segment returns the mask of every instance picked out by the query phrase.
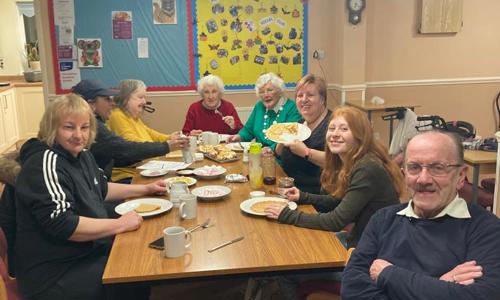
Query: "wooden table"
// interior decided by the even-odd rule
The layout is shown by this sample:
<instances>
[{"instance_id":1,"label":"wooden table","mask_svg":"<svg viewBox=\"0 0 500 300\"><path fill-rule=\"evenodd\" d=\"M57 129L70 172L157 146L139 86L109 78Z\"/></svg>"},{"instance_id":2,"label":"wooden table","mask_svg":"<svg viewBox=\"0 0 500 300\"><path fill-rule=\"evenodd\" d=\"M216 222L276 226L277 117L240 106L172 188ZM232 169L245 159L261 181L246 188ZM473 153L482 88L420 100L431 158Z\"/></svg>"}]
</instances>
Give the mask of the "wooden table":
<instances>
[{"instance_id":1,"label":"wooden table","mask_svg":"<svg viewBox=\"0 0 500 300\"><path fill-rule=\"evenodd\" d=\"M420 105L401 100L387 100L382 104L374 104L369 101L353 100L346 100L346 104L360 109L366 112L370 121L372 112L377 111L386 111L386 109L389 109L401 107L405 107L413 110L417 107L420 107Z\"/></svg>"},{"instance_id":2,"label":"wooden table","mask_svg":"<svg viewBox=\"0 0 500 300\"><path fill-rule=\"evenodd\" d=\"M162 215L146 219L138 230L117 235L115 239L103 276L103 284L151 281L174 279L274 271L337 267L345 265L346 251L332 232L301 228L276 222L265 218L248 215L240 211L239 204L249 198L250 187L248 183L231 183L226 185L232 189L232 193L223 200L212 202L198 201L197 218L192 220L180 220L177 207ZM162 232L165 227L177 225L187 228L210 218L216 225L206 229L192 232L192 249L182 258L164 258L162 251L148 248L148 243L162 236ZM222 164L230 173L248 173L240 159L239 161ZM242 235L244 240L210 253L206 250ZM210 181L200 180L193 188L206 185L224 185L222 178ZM194 167L215 164L206 159L195 163ZM154 180L136 176L133 182L140 183L150 182ZM313 208L307 205L298 207L301 211L314 212ZM276 186L264 186L266 191L276 190ZM277 168L278 178L283 175L281 169Z\"/></svg>"},{"instance_id":3,"label":"wooden table","mask_svg":"<svg viewBox=\"0 0 500 300\"><path fill-rule=\"evenodd\" d=\"M473 203L477 203L478 192L479 180L479 176L481 172L486 173L496 173L495 166L496 166L497 154L496 152L492 152L476 150L464 150L464 158L465 162L473 167L473 174L472 191Z\"/></svg>"}]
</instances>

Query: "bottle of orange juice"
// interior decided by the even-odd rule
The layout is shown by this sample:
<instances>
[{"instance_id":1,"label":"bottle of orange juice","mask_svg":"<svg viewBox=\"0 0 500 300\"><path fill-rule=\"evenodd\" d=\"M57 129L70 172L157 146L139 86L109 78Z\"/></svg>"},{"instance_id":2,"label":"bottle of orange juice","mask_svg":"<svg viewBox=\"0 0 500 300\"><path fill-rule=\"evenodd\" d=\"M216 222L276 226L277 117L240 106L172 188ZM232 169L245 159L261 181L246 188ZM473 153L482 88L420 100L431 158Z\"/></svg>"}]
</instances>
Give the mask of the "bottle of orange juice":
<instances>
[{"instance_id":1,"label":"bottle of orange juice","mask_svg":"<svg viewBox=\"0 0 500 300\"><path fill-rule=\"evenodd\" d=\"M249 149L249 177L250 185L252 189L259 189L263 187L263 172L261 162L262 143L251 143Z\"/></svg>"}]
</instances>

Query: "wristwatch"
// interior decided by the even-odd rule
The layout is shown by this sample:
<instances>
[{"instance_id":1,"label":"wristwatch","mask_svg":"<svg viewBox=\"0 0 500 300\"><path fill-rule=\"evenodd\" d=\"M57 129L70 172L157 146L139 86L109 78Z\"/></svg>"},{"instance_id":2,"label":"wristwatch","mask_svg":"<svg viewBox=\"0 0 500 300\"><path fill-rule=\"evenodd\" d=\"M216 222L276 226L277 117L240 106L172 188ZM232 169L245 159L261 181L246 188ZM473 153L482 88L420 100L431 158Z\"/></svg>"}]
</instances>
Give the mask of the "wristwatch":
<instances>
[{"instance_id":1,"label":"wristwatch","mask_svg":"<svg viewBox=\"0 0 500 300\"><path fill-rule=\"evenodd\" d=\"M311 154L311 150L310 148L306 148L306 152L304 158L306 161L310 161L309 160Z\"/></svg>"}]
</instances>

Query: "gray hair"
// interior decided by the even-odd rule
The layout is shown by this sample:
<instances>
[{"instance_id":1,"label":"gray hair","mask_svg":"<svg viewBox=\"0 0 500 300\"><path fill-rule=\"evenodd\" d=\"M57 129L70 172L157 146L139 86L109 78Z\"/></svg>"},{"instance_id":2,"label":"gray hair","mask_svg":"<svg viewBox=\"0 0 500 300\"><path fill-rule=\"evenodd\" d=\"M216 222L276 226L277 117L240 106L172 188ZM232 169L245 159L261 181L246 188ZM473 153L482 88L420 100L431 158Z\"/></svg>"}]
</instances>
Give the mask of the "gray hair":
<instances>
[{"instance_id":1,"label":"gray hair","mask_svg":"<svg viewBox=\"0 0 500 300\"><path fill-rule=\"evenodd\" d=\"M285 85L284 80L279 77L275 74L270 72L262 75L257 79L255 86L256 95L259 97L259 90L265 85L270 82L271 82L274 87L278 89L279 89L281 95L285 90Z\"/></svg>"},{"instance_id":2,"label":"gray hair","mask_svg":"<svg viewBox=\"0 0 500 300\"><path fill-rule=\"evenodd\" d=\"M407 154L405 153L409 143L416 137L422 135L427 135L431 134L438 135L443 135L448 137L454 151L455 157L458 164L464 164L464 150L461 138L457 133L453 132L445 131L437 129L432 130L419 132L419 133L410 139L405 147L403 154L403 161L406 165Z\"/></svg>"},{"instance_id":3,"label":"gray hair","mask_svg":"<svg viewBox=\"0 0 500 300\"><path fill-rule=\"evenodd\" d=\"M120 82L119 87L119 94L114 97L114 100L117 106L121 109L125 111L129 100L132 93L133 94L137 89L142 88L146 88L146 86L144 82L140 80L129 79L125 79Z\"/></svg>"},{"instance_id":4,"label":"gray hair","mask_svg":"<svg viewBox=\"0 0 500 300\"><path fill-rule=\"evenodd\" d=\"M202 96L204 90L207 85L216 86L221 96L224 92L224 84L221 78L215 75L210 74L208 75L203 77L198 80L198 93Z\"/></svg>"}]
</instances>

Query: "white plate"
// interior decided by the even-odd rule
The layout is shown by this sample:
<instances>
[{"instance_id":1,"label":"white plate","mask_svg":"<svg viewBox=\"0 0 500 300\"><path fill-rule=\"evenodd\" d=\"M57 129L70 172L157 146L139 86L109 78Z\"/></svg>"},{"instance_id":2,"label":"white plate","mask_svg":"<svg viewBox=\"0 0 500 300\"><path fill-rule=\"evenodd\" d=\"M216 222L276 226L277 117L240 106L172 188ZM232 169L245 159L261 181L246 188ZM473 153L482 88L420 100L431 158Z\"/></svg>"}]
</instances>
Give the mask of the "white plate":
<instances>
[{"instance_id":1,"label":"white plate","mask_svg":"<svg viewBox=\"0 0 500 300\"><path fill-rule=\"evenodd\" d=\"M272 139L268 137L271 141L273 141L277 143L287 143L296 140L304 141L310 137L311 133L311 132L310 128L302 124L298 123L298 134L296 135L286 134L282 134L279 139ZM273 124L273 126L279 124L290 124L288 123L276 123L278 124ZM267 133L266 136L267 138Z\"/></svg>"},{"instance_id":2,"label":"white plate","mask_svg":"<svg viewBox=\"0 0 500 300\"><path fill-rule=\"evenodd\" d=\"M205 186L196 188L191 191L192 194L196 195L199 199L206 200L217 200L222 198L226 196L231 193L231 189L229 187L217 185L213 185L211 186Z\"/></svg>"},{"instance_id":3,"label":"white plate","mask_svg":"<svg viewBox=\"0 0 500 300\"><path fill-rule=\"evenodd\" d=\"M224 174L227 170L220 166L211 165L213 166L206 166L194 169L193 174L203 179L214 179L219 177Z\"/></svg>"},{"instance_id":4,"label":"white plate","mask_svg":"<svg viewBox=\"0 0 500 300\"><path fill-rule=\"evenodd\" d=\"M168 173L169 170L167 169L147 169L140 172L141 175L147 177L155 177L162 176Z\"/></svg>"},{"instance_id":5,"label":"white plate","mask_svg":"<svg viewBox=\"0 0 500 300\"><path fill-rule=\"evenodd\" d=\"M240 205L240 209L245 212L249 214L260 216L265 216L265 214L263 213L258 213L251 210L252 205L259 202L268 201L276 201L288 203L288 207L293 210L297 209L297 205L295 202L286 200L286 199L275 197L261 197L257 198L254 198L243 201Z\"/></svg>"},{"instance_id":6,"label":"white plate","mask_svg":"<svg viewBox=\"0 0 500 300\"><path fill-rule=\"evenodd\" d=\"M232 150L233 151L239 152L243 152L245 150L241 147L249 148L250 144L250 142L240 142L242 143L234 142L236 143L231 143L227 144L228 148Z\"/></svg>"},{"instance_id":7,"label":"white plate","mask_svg":"<svg viewBox=\"0 0 500 300\"><path fill-rule=\"evenodd\" d=\"M183 176L174 176L176 177L172 177L165 179L165 181L167 184L171 184L173 182L180 181L184 182L189 186L195 185L197 181L195 178Z\"/></svg>"},{"instance_id":8,"label":"white plate","mask_svg":"<svg viewBox=\"0 0 500 300\"><path fill-rule=\"evenodd\" d=\"M137 213L144 217L157 215L170 210L174 205L168 200L157 198L139 198L131 201L127 201L115 207L115 212L121 215L133 210L141 204L145 204L160 205L160 209L149 212L141 213Z\"/></svg>"}]
</instances>

